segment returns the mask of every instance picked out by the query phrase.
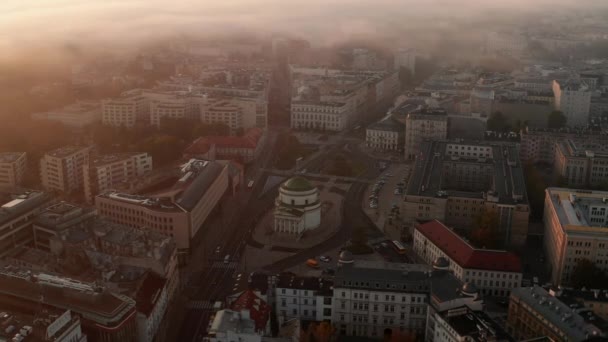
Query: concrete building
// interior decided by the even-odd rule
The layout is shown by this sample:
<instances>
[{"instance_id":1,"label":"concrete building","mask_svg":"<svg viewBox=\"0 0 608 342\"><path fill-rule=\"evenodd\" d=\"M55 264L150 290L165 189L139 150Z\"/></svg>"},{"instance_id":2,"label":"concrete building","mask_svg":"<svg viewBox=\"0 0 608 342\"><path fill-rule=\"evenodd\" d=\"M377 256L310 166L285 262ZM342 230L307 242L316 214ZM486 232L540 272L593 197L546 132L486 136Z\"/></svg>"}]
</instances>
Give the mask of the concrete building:
<instances>
[{"instance_id":1,"label":"concrete building","mask_svg":"<svg viewBox=\"0 0 608 342\"><path fill-rule=\"evenodd\" d=\"M148 196L133 195L116 192L107 192L96 197L95 204L99 214L115 222L125 224L132 227L144 227L174 238L176 242L181 262L187 262L192 239L196 237L211 213L225 194L228 187L228 165L222 165L216 162L192 159L180 167L181 178L169 188Z\"/></svg>"},{"instance_id":2,"label":"concrete building","mask_svg":"<svg viewBox=\"0 0 608 342\"><path fill-rule=\"evenodd\" d=\"M135 126L136 123L150 124L150 100L141 89L134 90L122 93L120 97L102 101L102 123L106 125L129 128Z\"/></svg>"},{"instance_id":3,"label":"concrete building","mask_svg":"<svg viewBox=\"0 0 608 342\"><path fill-rule=\"evenodd\" d=\"M95 219L95 212L94 208L84 208L65 202L58 202L45 207L36 215L33 221L32 227L34 239L34 248L48 252L51 252L50 238L60 234L68 229L76 227L84 227L90 225Z\"/></svg>"},{"instance_id":4,"label":"concrete building","mask_svg":"<svg viewBox=\"0 0 608 342\"><path fill-rule=\"evenodd\" d=\"M402 67L406 68L410 71L413 76L416 72L416 52L414 49L400 48L395 52L394 57L394 67L397 71Z\"/></svg>"},{"instance_id":5,"label":"concrete building","mask_svg":"<svg viewBox=\"0 0 608 342\"><path fill-rule=\"evenodd\" d=\"M470 100L470 109L471 113L478 114L484 117L489 117L493 113L493 109L495 97L495 91L488 87L476 87L471 91Z\"/></svg>"},{"instance_id":6,"label":"concrete building","mask_svg":"<svg viewBox=\"0 0 608 342\"><path fill-rule=\"evenodd\" d=\"M586 130L578 130L566 128L558 130L538 129L527 128L521 131L520 152L520 157L523 163L535 163L540 162L554 165L556 152L556 143L569 139L579 142L584 141L604 143L608 143L608 137L600 131Z\"/></svg>"},{"instance_id":7,"label":"concrete building","mask_svg":"<svg viewBox=\"0 0 608 342\"><path fill-rule=\"evenodd\" d=\"M0 338L4 341L21 341L44 342L87 342L87 336L82 332L81 321L78 315L72 315L71 310L63 311L53 308L49 308L43 312L36 311L30 312L18 309L8 305L2 305L0 308L0 322L4 328L0 332Z\"/></svg>"},{"instance_id":8,"label":"concrete building","mask_svg":"<svg viewBox=\"0 0 608 342\"><path fill-rule=\"evenodd\" d=\"M85 198L89 203L93 203L96 195L114 187L123 182L136 177L142 177L148 174L152 171L152 157L146 153L118 153L115 154L91 156L89 162L83 166L83 177Z\"/></svg>"},{"instance_id":9,"label":"concrete building","mask_svg":"<svg viewBox=\"0 0 608 342\"><path fill-rule=\"evenodd\" d=\"M508 342L515 341L505 330L483 311L473 311L466 307L451 309L446 312L435 314L436 321L434 335L432 341L457 342L484 342L488 341L503 342Z\"/></svg>"},{"instance_id":10,"label":"concrete building","mask_svg":"<svg viewBox=\"0 0 608 342\"><path fill-rule=\"evenodd\" d=\"M375 149L399 151L403 147L405 129L405 125L389 114L379 121L368 126L366 130L366 145L371 148Z\"/></svg>"},{"instance_id":11,"label":"concrete building","mask_svg":"<svg viewBox=\"0 0 608 342\"><path fill-rule=\"evenodd\" d=\"M553 164L555 174L562 178L569 187L593 187L608 183L608 145L604 142L588 140L577 141L570 139L565 139L556 142L554 164Z\"/></svg>"},{"instance_id":12,"label":"concrete building","mask_svg":"<svg viewBox=\"0 0 608 342\"><path fill-rule=\"evenodd\" d=\"M582 259L587 259L604 271L608 270L608 255L605 251L608 244L608 235L603 227L608 226L608 192L599 191L579 190L560 188L549 188L545 191L544 226L544 242L547 267L551 273L551 283L557 285L570 283L572 273L578 261Z\"/></svg>"},{"instance_id":13,"label":"concrete building","mask_svg":"<svg viewBox=\"0 0 608 342\"><path fill-rule=\"evenodd\" d=\"M293 319L298 319L310 321L319 321L331 320L332 316L333 281L330 279L326 279L315 277L305 277L299 276L289 273L280 273L276 280L274 292L275 294L275 311L278 317L279 323L286 322Z\"/></svg>"},{"instance_id":14,"label":"concrete building","mask_svg":"<svg viewBox=\"0 0 608 342\"><path fill-rule=\"evenodd\" d=\"M135 301L128 297L108 290L93 283L69 278L59 277L52 274L10 267L1 267L0 272L0 306L18 307L20 311L32 314L42 312L46 310L58 310L70 312L79 316L82 331L90 341L103 341L112 342L135 341L137 334L136 312ZM62 314L62 322L71 321L71 316L67 314L65 320Z\"/></svg>"},{"instance_id":15,"label":"concrete building","mask_svg":"<svg viewBox=\"0 0 608 342\"><path fill-rule=\"evenodd\" d=\"M520 340L547 337L554 341L586 341L592 338L605 339L608 326L604 320L598 317L588 310L571 301L563 301L564 298L556 298L554 291L549 291L537 286L531 287L521 287L512 290L510 299L507 323L508 330L516 340Z\"/></svg>"},{"instance_id":16,"label":"concrete building","mask_svg":"<svg viewBox=\"0 0 608 342\"><path fill-rule=\"evenodd\" d=\"M417 224L414 229L413 240L413 246L414 252L429 264L433 263L442 258L441 262L446 261L450 270L460 281L474 284L480 291L484 295L503 297L509 296L510 289L521 286L522 274L522 269L519 257L513 253L502 250L495 250L475 248L460 236L437 220L433 220L425 223Z\"/></svg>"},{"instance_id":17,"label":"concrete building","mask_svg":"<svg viewBox=\"0 0 608 342\"><path fill-rule=\"evenodd\" d=\"M349 107L346 103L299 101L292 101L291 106L291 128L298 129L316 129L339 132L349 127L352 121L353 117L352 113Z\"/></svg>"},{"instance_id":18,"label":"concrete building","mask_svg":"<svg viewBox=\"0 0 608 342\"><path fill-rule=\"evenodd\" d=\"M441 140L447 138L448 128L448 117L445 110L422 107L407 114L405 125L405 143L404 147L405 159L410 160L416 159L417 154L421 152L422 144L425 140Z\"/></svg>"},{"instance_id":19,"label":"concrete building","mask_svg":"<svg viewBox=\"0 0 608 342\"><path fill-rule=\"evenodd\" d=\"M20 185L23 179L24 173L25 173L27 160L25 152L4 152L0 154L0 187L16 187Z\"/></svg>"},{"instance_id":20,"label":"concrete building","mask_svg":"<svg viewBox=\"0 0 608 342\"><path fill-rule=\"evenodd\" d=\"M332 317L332 325L337 329L339 334L345 336L360 336L377 338L388 332L398 331L413 333L420 337L426 335L426 340L431 341L434 335L435 323L434 315L457 307L466 306L474 310L482 310L483 302L471 285L464 285L445 269L432 270L423 265L357 261L353 263L351 259L351 263L344 263L337 269L334 281Z\"/></svg>"},{"instance_id":21,"label":"concrete building","mask_svg":"<svg viewBox=\"0 0 608 342\"><path fill-rule=\"evenodd\" d=\"M16 247L32 244L34 240L32 232L32 223L36 214L51 200L48 194L38 191L19 189L8 189L4 188L0 190L0 258L3 258L12 252Z\"/></svg>"},{"instance_id":22,"label":"concrete building","mask_svg":"<svg viewBox=\"0 0 608 342\"><path fill-rule=\"evenodd\" d=\"M154 95L150 94L150 120L150 124L157 127L160 127L162 118L175 119L189 119L195 121L199 121L200 119L201 108L207 100L205 95L200 95L193 93L185 93L175 92L171 93L167 93Z\"/></svg>"},{"instance_id":23,"label":"concrete building","mask_svg":"<svg viewBox=\"0 0 608 342\"><path fill-rule=\"evenodd\" d=\"M184 158L198 158L212 160L234 160L244 163L248 163L256 160L262 150L266 140L266 132L259 128L251 128L245 132L243 136L239 137L233 136L207 136L198 138L189 146L183 151Z\"/></svg>"},{"instance_id":24,"label":"concrete building","mask_svg":"<svg viewBox=\"0 0 608 342\"><path fill-rule=\"evenodd\" d=\"M571 127L587 127L589 120L591 97L591 92L588 85L584 82L571 79L567 81L562 81L554 80L552 86L555 99L555 110L563 112L567 119L567 125Z\"/></svg>"},{"instance_id":25,"label":"concrete building","mask_svg":"<svg viewBox=\"0 0 608 342\"><path fill-rule=\"evenodd\" d=\"M42 120L55 121L61 123L66 126L74 128L82 128L89 125L100 122L102 118L101 106L99 102L93 102L82 101L54 110L32 114L32 118L36 120Z\"/></svg>"},{"instance_id":26,"label":"concrete building","mask_svg":"<svg viewBox=\"0 0 608 342\"><path fill-rule=\"evenodd\" d=\"M66 193L70 193L82 189L84 177L83 174L83 166L89 163L90 147L67 146L45 153L40 162L42 186L49 191L56 191Z\"/></svg>"},{"instance_id":27,"label":"concrete building","mask_svg":"<svg viewBox=\"0 0 608 342\"><path fill-rule=\"evenodd\" d=\"M275 232L292 234L299 237L307 231L315 229L319 227L321 223L321 202L319 196L319 190L307 180L301 177L293 177L283 183L279 189L279 195L275 201L274 218L274 230Z\"/></svg>"},{"instance_id":28,"label":"concrete building","mask_svg":"<svg viewBox=\"0 0 608 342\"><path fill-rule=\"evenodd\" d=\"M412 226L415 220L427 220L436 219L451 227L467 230L471 228L475 219L485 212L495 212L499 219L498 231L503 241L510 245L517 246L523 245L527 238L529 209L523 173L515 145L504 144L433 141L424 143L417 157L415 166L409 181L402 206L403 219L406 224Z\"/></svg>"}]
</instances>

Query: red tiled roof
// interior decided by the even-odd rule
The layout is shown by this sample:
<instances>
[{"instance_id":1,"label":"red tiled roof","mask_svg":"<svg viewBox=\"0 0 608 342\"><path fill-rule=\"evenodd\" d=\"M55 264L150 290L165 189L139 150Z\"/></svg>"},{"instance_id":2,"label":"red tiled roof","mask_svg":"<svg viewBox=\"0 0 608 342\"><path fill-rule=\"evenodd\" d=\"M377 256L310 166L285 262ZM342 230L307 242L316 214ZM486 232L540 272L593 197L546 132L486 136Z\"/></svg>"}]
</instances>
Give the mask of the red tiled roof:
<instances>
[{"instance_id":1,"label":"red tiled roof","mask_svg":"<svg viewBox=\"0 0 608 342\"><path fill-rule=\"evenodd\" d=\"M251 319L255 322L256 327L256 331L262 331L266 328L270 315L271 309L269 305L263 300L255 294L252 290L248 289L241 294L231 305L231 309L235 311L249 310Z\"/></svg>"},{"instance_id":2,"label":"red tiled roof","mask_svg":"<svg viewBox=\"0 0 608 342\"><path fill-rule=\"evenodd\" d=\"M135 296L137 311L145 314L147 318L154 308L156 304L165 285L166 281L164 278L152 272L147 272L144 279L141 284L140 287Z\"/></svg>"},{"instance_id":3,"label":"red tiled roof","mask_svg":"<svg viewBox=\"0 0 608 342\"><path fill-rule=\"evenodd\" d=\"M259 141L263 134L263 130L259 128L250 128L242 137L228 136L215 136L201 137L196 140L189 146L185 149L184 154L190 155L203 154L207 153L212 145L216 145L217 149L226 148L250 148L255 149Z\"/></svg>"},{"instance_id":4,"label":"red tiled roof","mask_svg":"<svg viewBox=\"0 0 608 342\"><path fill-rule=\"evenodd\" d=\"M416 229L446 254L450 258L462 268L488 270L510 272L521 272L521 262L519 257L513 253L505 251L476 249L470 245L454 232L439 221L434 220L425 223L416 225Z\"/></svg>"}]
</instances>

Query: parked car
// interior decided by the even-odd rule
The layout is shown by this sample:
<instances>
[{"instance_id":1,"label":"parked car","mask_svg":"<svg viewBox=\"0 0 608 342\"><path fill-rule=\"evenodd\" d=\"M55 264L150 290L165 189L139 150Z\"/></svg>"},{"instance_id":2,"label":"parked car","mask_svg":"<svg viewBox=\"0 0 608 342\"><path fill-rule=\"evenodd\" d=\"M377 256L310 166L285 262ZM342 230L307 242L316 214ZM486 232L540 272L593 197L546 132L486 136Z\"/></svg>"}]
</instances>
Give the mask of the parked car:
<instances>
[{"instance_id":1,"label":"parked car","mask_svg":"<svg viewBox=\"0 0 608 342\"><path fill-rule=\"evenodd\" d=\"M331 261L331 257L327 256L320 256L319 259L320 260L323 262L326 262L327 263Z\"/></svg>"}]
</instances>

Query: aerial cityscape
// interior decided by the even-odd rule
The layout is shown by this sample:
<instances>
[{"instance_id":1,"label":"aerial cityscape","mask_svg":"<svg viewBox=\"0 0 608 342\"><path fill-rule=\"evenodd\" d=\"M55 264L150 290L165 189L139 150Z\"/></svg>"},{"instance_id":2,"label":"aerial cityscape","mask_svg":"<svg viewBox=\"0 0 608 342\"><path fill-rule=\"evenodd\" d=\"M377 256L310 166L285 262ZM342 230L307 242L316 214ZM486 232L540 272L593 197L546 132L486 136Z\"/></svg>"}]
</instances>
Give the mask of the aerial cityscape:
<instances>
[{"instance_id":1,"label":"aerial cityscape","mask_svg":"<svg viewBox=\"0 0 608 342\"><path fill-rule=\"evenodd\" d=\"M608 341L608 0L461 0L293 0L180 0L176 1L4 0L0 5L0 271L0 342L146 342L179 341L190 342L479 341Z\"/></svg>"}]
</instances>

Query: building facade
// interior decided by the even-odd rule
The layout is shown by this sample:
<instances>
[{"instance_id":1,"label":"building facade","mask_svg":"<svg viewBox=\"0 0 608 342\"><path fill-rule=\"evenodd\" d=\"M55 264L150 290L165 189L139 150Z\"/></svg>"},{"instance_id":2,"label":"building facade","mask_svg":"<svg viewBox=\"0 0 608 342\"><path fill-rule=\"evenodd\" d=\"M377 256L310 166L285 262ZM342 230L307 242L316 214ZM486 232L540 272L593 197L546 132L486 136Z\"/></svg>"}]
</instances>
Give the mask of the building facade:
<instances>
[{"instance_id":1,"label":"building facade","mask_svg":"<svg viewBox=\"0 0 608 342\"><path fill-rule=\"evenodd\" d=\"M144 176L152 171L152 157L147 153L122 153L96 156L91 157L88 163L83 165L84 189L85 198L89 203L93 203L96 195L114 187L115 186L136 177L140 177Z\"/></svg>"},{"instance_id":2,"label":"building facade","mask_svg":"<svg viewBox=\"0 0 608 342\"><path fill-rule=\"evenodd\" d=\"M92 124L100 122L102 117L101 106L99 102L87 101L80 101L55 110L45 112L32 114L32 118L36 120L45 120L58 122L66 126L79 129Z\"/></svg>"},{"instance_id":3,"label":"building facade","mask_svg":"<svg viewBox=\"0 0 608 342\"><path fill-rule=\"evenodd\" d=\"M201 137L197 139L183 151L184 158L199 158L213 160L235 160L244 163L248 163L256 160L263 148L266 140L266 132L260 128L253 128L246 131L243 136L239 137L233 136L211 136Z\"/></svg>"},{"instance_id":4,"label":"building facade","mask_svg":"<svg viewBox=\"0 0 608 342\"><path fill-rule=\"evenodd\" d=\"M83 166L88 164L90 155L90 147L67 146L45 153L40 162L42 186L49 191L56 191L66 193L82 190L84 177L83 174Z\"/></svg>"},{"instance_id":5,"label":"building facade","mask_svg":"<svg viewBox=\"0 0 608 342\"><path fill-rule=\"evenodd\" d=\"M414 252L430 265L439 258L445 258L451 271L460 281L474 284L483 295L502 297L508 297L511 289L521 286L522 272L520 259L515 254L502 250L478 249L472 246L453 231L437 220L419 224L414 227L413 241Z\"/></svg>"},{"instance_id":6,"label":"building facade","mask_svg":"<svg viewBox=\"0 0 608 342\"><path fill-rule=\"evenodd\" d=\"M315 129L339 132L350 127L352 116L349 106L344 103L320 102L292 101L291 108L291 128L296 129Z\"/></svg>"},{"instance_id":7,"label":"building facade","mask_svg":"<svg viewBox=\"0 0 608 342\"><path fill-rule=\"evenodd\" d=\"M405 125L391 116L389 115L379 121L367 127L366 132L366 145L371 148L375 149L399 151L403 145L405 129Z\"/></svg>"},{"instance_id":8,"label":"building facade","mask_svg":"<svg viewBox=\"0 0 608 342\"><path fill-rule=\"evenodd\" d=\"M5 152L0 154L0 187L16 187L20 185L23 179L26 170L26 166L27 160L25 152Z\"/></svg>"},{"instance_id":9,"label":"building facade","mask_svg":"<svg viewBox=\"0 0 608 342\"><path fill-rule=\"evenodd\" d=\"M442 140L447 138L448 126L448 118L446 110L421 108L413 111L407 115L405 123L405 143L404 147L405 159L410 160L415 160L417 155L420 151L423 141L428 140Z\"/></svg>"},{"instance_id":10,"label":"building facade","mask_svg":"<svg viewBox=\"0 0 608 342\"><path fill-rule=\"evenodd\" d=\"M604 271L608 271L608 254L605 250L608 246L608 235L603 227L608 226L608 192L588 190L580 190L561 188L549 188L545 190L544 225L544 245L548 268L551 273L551 282L556 285L567 284L571 281L572 273L580 259L587 259Z\"/></svg>"},{"instance_id":11,"label":"building facade","mask_svg":"<svg viewBox=\"0 0 608 342\"><path fill-rule=\"evenodd\" d=\"M125 92L119 97L102 101L102 123L105 125L120 127L125 127L129 128L134 126L138 123L150 124L150 100L144 93L142 90L135 90L133 91Z\"/></svg>"},{"instance_id":12,"label":"building facade","mask_svg":"<svg viewBox=\"0 0 608 342\"><path fill-rule=\"evenodd\" d=\"M282 273L277 277L274 290L275 296L275 311L280 323L288 321L292 319L299 319L319 322L332 319L332 299L333 293L332 289L333 283L330 279L326 279L314 277L303 277L288 273Z\"/></svg>"},{"instance_id":13,"label":"building facade","mask_svg":"<svg viewBox=\"0 0 608 342\"><path fill-rule=\"evenodd\" d=\"M608 181L608 146L605 141L601 141L581 140L577 141L570 139L565 139L555 143L554 172L570 187L579 187L598 186L604 184Z\"/></svg>"},{"instance_id":14,"label":"building facade","mask_svg":"<svg viewBox=\"0 0 608 342\"><path fill-rule=\"evenodd\" d=\"M301 177L293 177L282 184L279 190L279 195L275 201L274 218L274 232L285 233L300 236L307 231L315 229L319 227L321 223L321 202L319 196L319 190L315 187L307 180Z\"/></svg>"},{"instance_id":15,"label":"building facade","mask_svg":"<svg viewBox=\"0 0 608 342\"><path fill-rule=\"evenodd\" d=\"M553 91L555 100L554 109L560 111L566 116L568 126L573 127L587 127L589 120L591 97L591 92L588 85L581 81L570 80L566 81L553 80Z\"/></svg>"}]
</instances>

